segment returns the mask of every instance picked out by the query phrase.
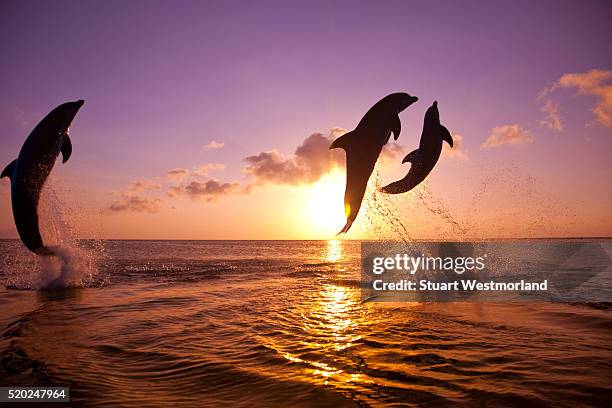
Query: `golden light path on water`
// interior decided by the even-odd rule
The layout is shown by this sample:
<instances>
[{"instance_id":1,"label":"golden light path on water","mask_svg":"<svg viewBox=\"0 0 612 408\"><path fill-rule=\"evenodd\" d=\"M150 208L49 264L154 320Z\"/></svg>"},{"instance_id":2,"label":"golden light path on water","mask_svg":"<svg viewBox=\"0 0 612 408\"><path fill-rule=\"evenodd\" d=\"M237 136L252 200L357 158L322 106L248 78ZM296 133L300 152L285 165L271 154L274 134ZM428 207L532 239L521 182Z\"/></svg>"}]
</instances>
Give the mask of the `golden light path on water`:
<instances>
[{"instance_id":1,"label":"golden light path on water","mask_svg":"<svg viewBox=\"0 0 612 408\"><path fill-rule=\"evenodd\" d=\"M326 276L320 282L319 289L312 292L300 306L298 311L301 321L297 322L306 335L302 337L301 342L300 352L291 351L296 348L294 344L283 345L266 339L267 346L274 349L277 353L290 362L304 365L302 373L307 381L315 383L326 384L330 381L343 383L350 387L349 383L357 383L364 382L363 376L358 373L351 373L346 370L347 362L343 362L345 351L350 348L362 338L360 326L363 322L365 306L361 303L359 289L354 287L347 287L339 284L335 279L338 273L342 274L346 269L341 263L346 255L344 251L343 240L332 239L327 241L326 247L322 253L322 261L327 264L333 264L333 268L326 270ZM308 352L303 352L304 347Z\"/></svg>"},{"instance_id":2,"label":"golden light path on water","mask_svg":"<svg viewBox=\"0 0 612 408\"><path fill-rule=\"evenodd\" d=\"M336 262L341 260L343 254L342 249L342 242L337 239L332 239L327 241L327 246L325 258L326 262Z\"/></svg>"}]
</instances>

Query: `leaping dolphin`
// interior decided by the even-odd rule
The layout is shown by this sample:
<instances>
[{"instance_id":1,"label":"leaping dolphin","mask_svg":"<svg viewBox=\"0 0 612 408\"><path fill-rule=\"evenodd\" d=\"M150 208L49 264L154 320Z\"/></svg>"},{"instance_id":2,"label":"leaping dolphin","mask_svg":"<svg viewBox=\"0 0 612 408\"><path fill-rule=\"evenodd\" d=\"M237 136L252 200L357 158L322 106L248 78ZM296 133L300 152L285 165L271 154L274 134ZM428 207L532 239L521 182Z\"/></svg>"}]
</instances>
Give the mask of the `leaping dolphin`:
<instances>
[{"instance_id":1,"label":"leaping dolphin","mask_svg":"<svg viewBox=\"0 0 612 408\"><path fill-rule=\"evenodd\" d=\"M26 140L16 160L12 161L2 172L0 177L9 177L11 181L11 194L13 214L19 236L26 247L31 251L40 255L54 255L54 252L44 245L40 234L37 210L42 189L52 169L57 157L61 151L64 163L70 158L72 147L68 132L69 127L80 107L85 103L82 99L74 102L67 102L55 108L35 127Z\"/></svg>"},{"instance_id":2,"label":"leaping dolphin","mask_svg":"<svg viewBox=\"0 0 612 408\"><path fill-rule=\"evenodd\" d=\"M363 117L355 129L338 138L330 145L330 149L341 148L346 151L346 162L347 176L344 200L345 211L347 222L339 234L347 232L356 218L364 196L368 181L383 147L388 142L392 131L397 141L401 130L401 123L398 114L419 99L406 93L394 93L385 97L375 104Z\"/></svg>"},{"instance_id":3,"label":"leaping dolphin","mask_svg":"<svg viewBox=\"0 0 612 408\"><path fill-rule=\"evenodd\" d=\"M407 175L402 179L381 188L382 192L390 194L396 194L408 192L422 182L432 170L439 158L442 148L442 142L445 141L453 148L453 140L448 130L440 123L437 105L437 100L428 109L425 115L423 128L419 148L411 152L403 159L402 163L410 162L411 166Z\"/></svg>"}]
</instances>

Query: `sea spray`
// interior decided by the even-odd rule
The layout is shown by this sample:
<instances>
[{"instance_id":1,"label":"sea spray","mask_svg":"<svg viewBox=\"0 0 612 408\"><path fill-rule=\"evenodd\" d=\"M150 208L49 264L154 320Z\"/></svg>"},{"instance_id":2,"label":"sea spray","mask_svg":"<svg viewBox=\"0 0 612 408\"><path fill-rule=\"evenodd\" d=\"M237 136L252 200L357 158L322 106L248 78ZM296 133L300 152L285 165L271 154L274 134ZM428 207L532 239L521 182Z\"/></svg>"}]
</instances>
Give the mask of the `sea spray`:
<instances>
[{"instance_id":1,"label":"sea spray","mask_svg":"<svg viewBox=\"0 0 612 408\"><path fill-rule=\"evenodd\" d=\"M374 216L369 219L371 225L378 224L384 225L384 223L376 222L376 218L382 217L390 229L392 234L395 238L407 243L413 241L405 225L400 218L401 214L391 200L388 194L380 192L382 185L382 178L377 170L374 175L371 189L372 193L368 195L367 204L366 208L371 208L375 211L368 212ZM383 236L379 230L377 239Z\"/></svg>"},{"instance_id":2,"label":"sea spray","mask_svg":"<svg viewBox=\"0 0 612 408\"><path fill-rule=\"evenodd\" d=\"M56 255L52 256L38 256L40 267L40 274L37 289L48 289L91 286L93 282L96 269L95 258L83 248L63 246L47 246Z\"/></svg>"},{"instance_id":3,"label":"sea spray","mask_svg":"<svg viewBox=\"0 0 612 408\"><path fill-rule=\"evenodd\" d=\"M558 199L546 193L546 189L536 177L524 174L515 166L483 172L483 179L457 181L464 184L460 205L453 205L454 201L431 191L428 180L422 183L409 193L394 195L380 193L379 188L382 183L380 173L376 169L372 176L365 196L362 212L356 223L355 234L364 239L382 240L386 239L407 243L414 242L418 239L449 240L463 241L477 239L523 237L534 237L560 234L560 231L575 222L576 215L568 208L560 205Z\"/></svg>"},{"instance_id":4,"label":"sea spray","mask_svg":"<svg viewBox=\"0 0 612 408\"><path fill-rule=\"evenodd\" d=\"M484 175L479 182L474 182L474 190L469 201L465 200L467 207L465 214L465 224L470 238L494 237L492 238L533 237L564 235L568 236L567 227L576 224L576 213L561 203L557 197L547 192L546 186L536 177L525 173L517 166L509 166L503 168L489 169L483 168L480 172Z\"/></svg>"},{"instance_id":5,"label":"sea spray","mask_svg":"<svg viewBox=\"0 0 612 408\"><path fill-rule=\"evenodd\" d=\"M428 187L428 183L424 182L421 189L417 189L417 195L418 201L429 213L442 219L444 224L451 227L453 233L457 234L457 238L461 239L465 237L467 230L463 222L458 221L455 216L451 213L450 209L445 206L441 200L434 197Z\"/></svg>"},{"instance_id":6,"label":"sea spray","mask_svg":"<svg viewBox=\"0 0 612 408\"><path fill-rule=\"evenodd\" d=\"M416 252L420 251L406 224L401 218L403 215L397 206L393 203L390 195L380 192L382 185L382 179L378 170L376 168L369 182L364 201L360 226L357 231L364 239L371 240L391 240L390 245L395 245L395 242L402 242L404 250L408 248Z\"/></svg>"},{"instance_id":7,"label":"sea spray","mask_svg":"<svg viewBox=\"0 0 612 408\"><path fill-rule=\"evenodd\" d=\"M422 237L422 230L434 223L440 224L440 229L447 236L449 231L455 239L460 239L467 232L463 222L459 221L449 208L439 199L435 198L430 191L426 182L415 188L412 193L397 195L386 194L379 191L383 183L379 171L374 171L365 198L363 221L364 238L369 239L389 239L409 244ZM417 224L419 220L424 220L422 225ZM438 236L434 238L443 238Z\"/></svg>"},{"instance_id":8,"label":"sea spray","mask_svg":"<svg viewBox=\"0 0 612 408\"><path fill-rule=\"evenodd\" d=\"M104 257L104 249L101 241L93 240L78 240L76 228L79 223L79 217L85 213L74 206L78 206L79 200L71 200L71 205L60 198L62 190L54 177L49 177L42 193L38 211L39 217L39 228L45 244L55 255L51 256L44 256L36 255L23 248L16 259L3 258L3 268L7 287L19 289L53 289L58 288L98 286L104 284L106 278L98 272L98 265ZM21 242L14 243L21 246Z\"/></svg>"}]
</instances>

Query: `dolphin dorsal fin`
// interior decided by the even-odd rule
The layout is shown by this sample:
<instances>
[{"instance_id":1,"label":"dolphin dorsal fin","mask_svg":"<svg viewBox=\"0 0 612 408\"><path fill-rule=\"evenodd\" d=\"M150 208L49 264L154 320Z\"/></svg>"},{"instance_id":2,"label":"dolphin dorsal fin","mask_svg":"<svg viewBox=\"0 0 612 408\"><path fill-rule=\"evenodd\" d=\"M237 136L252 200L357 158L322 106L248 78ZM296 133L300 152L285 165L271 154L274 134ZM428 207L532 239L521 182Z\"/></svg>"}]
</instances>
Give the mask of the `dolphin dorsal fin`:
<instances>
[{"instance_id":1,"label":"dolphin dorsal fin","mask_svg":"<svg viewBox=\"0 0 612 408\"><path fill-rule=\"evenodd\" d=\"M14 160L6 166L2 172L0 178L8 177L11 178L17 160Z\"/></svg>"},{"instance_id":2,"label":"dolphin dorsal fin","mask_svg":"<svg viewBox=\"0 0 612 408\"><path fill-rule=\"evenodd\" d=\"M402 160L402 164L403 163L409 162L414 165L417 161L421 160L419 158L420 153L419 149L417 149L404 156L406 157Z\"/></svg>"},{"instance_id":3,"label":"dolphin dorsal fin","mask_svg":"<svg viewBox=\"0 0 612 408\"><path fill-rule=\"evenodd\" d=\"M344 149L346 151L351 143L352 137L350 137L354 135L354 131L351 131L341 136L333 141L329 148L329 149L340 148Z\"/></svg>"},{"instance_id":4,"label":"dolphin dorsal fin","mask_svg":"<svg viewBox=\"0 0 612 408\"><path fill-rule=\"evenodd\" d=\"M64 136L64 140L61 149L62 156L63 158L62 163L66 163L69 158L70 158L72 151L72 146L71 141L67 133Z\"/></svg>"}]
</instances>

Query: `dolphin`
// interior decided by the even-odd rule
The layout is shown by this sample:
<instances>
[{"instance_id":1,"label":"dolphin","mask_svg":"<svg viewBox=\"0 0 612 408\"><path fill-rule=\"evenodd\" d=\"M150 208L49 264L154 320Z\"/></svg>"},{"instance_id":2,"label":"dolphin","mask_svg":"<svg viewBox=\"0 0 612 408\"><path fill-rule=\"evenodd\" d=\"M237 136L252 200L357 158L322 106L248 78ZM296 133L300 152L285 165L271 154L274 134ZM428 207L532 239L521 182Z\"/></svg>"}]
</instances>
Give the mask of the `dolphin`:
<instances>
[{"instance_id":1,"label":"dolphin","mask_svg":"<svg viewBox=\"0 0 612 408\"><path fill-rule=\"evenodd\" d=\"M419 148L411 152L403 159L402 163L411 162L411 167L407 175L402 179L392 183L380 189L383 193L392 194L396 194L408 192L422 182L432 170L439 158L442 148L442 142L445 141L453 148L453 140L447 128L440 124L437 102L436 100L426 112Z\"/></svg>"},{"instance_id":2,"label":"dolphin","mask_svg":"<svg viewBox=\"0 0 612 408\"><path fill-rule=\"evenodd\" d=\"M341 148L346 151L346 162L347 176L344 200L345 212L347 220L346 224L338 234L347 232L356 218L364 196L368 181L383 147L389 140L393 131L395 141L398 139L401 129L401 123L398 114L419 99L406 93L393 93L383 98L367 111L354 130L345 134L338 138L330 145L330 149Z\"/></svg>"},{"instance_id":3,"label":"dolphin","mask_svg":"<svg viewBox=\"0 0 612 408\"><path fill-rule=\"evenodd\" d=\"M74 102L67 102L55 108L35 127L26 140L16 160L12 161L2 172L0 178L9 177L11 182L11 195L13 214L18 233L25 246L31 251L40 255L56 255L53 251L43 244L39 229L38 212L38 205L42 189L53 167L57 157L61 151L64 163L70 158L72 147L68 132L71 123L84 101L79 100Z\"/></svg>"}]
</instances>

